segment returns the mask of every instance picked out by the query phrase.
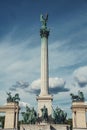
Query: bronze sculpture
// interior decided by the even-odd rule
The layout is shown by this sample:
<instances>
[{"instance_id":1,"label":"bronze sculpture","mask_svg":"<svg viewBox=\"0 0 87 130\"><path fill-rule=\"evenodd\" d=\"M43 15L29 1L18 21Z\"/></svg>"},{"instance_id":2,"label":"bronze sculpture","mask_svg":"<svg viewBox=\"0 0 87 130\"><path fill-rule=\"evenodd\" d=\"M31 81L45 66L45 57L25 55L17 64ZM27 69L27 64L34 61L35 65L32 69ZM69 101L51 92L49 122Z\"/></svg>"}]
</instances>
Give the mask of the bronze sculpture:
<instances>
[{"instance_id":1,"label":"bronze sculpture","mask_svg":"<svg viewBox=\"0 0 87 130\"><path fill-rule=\"evenodd\" d=\"M84 101L84 96L83 92L79 91L78 90L78 95L74 95L72 92L70 95L72 99L72 102L74 102L77 101L75 102Z\"/></svg>"},{"instance_id":2,"label":"bronze sculpture","mask_svg":"<svg viewBox=\"0 0 87 130\"><path fill-rule=\"evenodd\" d=\"M18 93L14 94L16 95L12 97L11 92L8 92L7 95L8 95L7 99L7 103L12 102L18 103L20 101L19 94Z\"/></svg>"},{"instance_id":3,"label":"bronze sculpture","mask_svg":"<svg viewBox=\"0 0 87 130\"><path fill-rule=\"evenodd\" d=\"M47 121L48 119L48 111L45 105L44 106L41 110L42 114L42 121Z\"/></svg>"},{"instance_id":4,"label":"bronze sculpture","mask_svg":"<svg viewBox=\"0 0 87 130\"><path fill-rule=\"evenodd\" d=\"M41 13L40 18L41 23L42 21L42 29L47 29L47 25L48 15L47 13L45 18Z\"/></svg>"},{"instance_id":5,"label":"bronze sculpture","mask_svg":"<svg viewBox=\"0 0 87 130\"><path fill-rule=\"evenodd\" d=\"M64 124L66 120L67 114L68 113L66 113L61 109L57 107L55 108L57 109L53 110L53 115L54 123L57 124Z\"/></svg>"},{"instance_id":6,"label":"bronze sculpture","mask_svg":"<svg viewBox=\"0 0 87 130\"><path fill-rule=\"evenodd\" d=\"M23 118L23 123L26 124L35 124L37 119L37 114L35 110L33 109L35 108L30 109L27 105L26 108L26 112L23 112L21 113Z\"/></svg>"}]
</instances>

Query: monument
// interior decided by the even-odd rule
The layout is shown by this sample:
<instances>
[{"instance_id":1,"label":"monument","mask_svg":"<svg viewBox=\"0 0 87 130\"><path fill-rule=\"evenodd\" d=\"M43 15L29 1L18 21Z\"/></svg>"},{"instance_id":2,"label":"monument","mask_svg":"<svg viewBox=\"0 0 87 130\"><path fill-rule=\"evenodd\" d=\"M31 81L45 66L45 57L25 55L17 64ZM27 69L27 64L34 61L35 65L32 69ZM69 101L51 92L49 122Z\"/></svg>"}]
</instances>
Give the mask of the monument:
<instances>
[{"instance_id":1,"label":"monument","mask_svg":"<svg viewBox=\"0 0 87 130\"><path fill-rule=\"evenodd\" d=\"M40 17L40 22L41 20L42 24L40 31L41 41L41 89L40 94L36 97L38 104L38 110L37 115L34 109L32 112L32 109L28 107L26 108L26 112L22 113L23 119L23 124L20 125L20 130L69 130L69 125L65 124L65 122L67 114L62 110L58 108L55 109L55 111L52 107L52 103L53 97L50 93L49 95L49 74L48 57L48 40L49 32L50 32L48 28L47 29L47 25L48 15L45 16L45 18L42 14ZM32 118L33 116L35 118ZM53 118L52 116L53 113ZM31 116L32 114L32 117Z\"/></svg>"},{"instance_id":2,"label":"monument","mask_svg":"<svg viewBox=\"0 0 87 130\"><path fill-rule=\"evenodd\" d=\"M18 124L19 112L19 108L20 110L18 102L20 100L19 95L20 94L14 94L16 95L12 97L11 94L12 93L7 93L8 97L7 98L7 104L4 106L0 107L0 112L5 113L6 113L5 116L4 129L10 129L8 128L13 129L15 128L16 130L18 128Z\"/></svg>"},{"instance_id":3,"label":"monument","mask_svg":"<svg viewBox=\"0 0 87 130\"><path fill-rule=\"evenodd\" d=\"M49 73L48 58L48 41L49 31L47 27L47 24L48 16L47 14L45 18L42 14L40 17L40 21L42 22L42 26L40 30L41 42L41 91L39 96L37 96L38 106L38 113L40 118L41 114L41 110L45 105L48 110L48 115L49 117L52 113L52 102L53 98L52 95L49 94Z\"/></svg>"},{"instance_id":4,"label":"monument","mask_svg":"<svg viewBox=\"0 0 87 130\"><path fill-rule=\"evenodd\" d=\"M78 95L75 95L71 93L70 96L71 94L72 102L72 108L71 106L72 112L72 119L73 123L72 121L73 126L73 130L78 130L76 129L81 130L79 129L84 130L84 129L87 130L86 118L87 104L85 104L84 97L84 96L83 92L78 91Z\"/></svg>"}]
</instances>

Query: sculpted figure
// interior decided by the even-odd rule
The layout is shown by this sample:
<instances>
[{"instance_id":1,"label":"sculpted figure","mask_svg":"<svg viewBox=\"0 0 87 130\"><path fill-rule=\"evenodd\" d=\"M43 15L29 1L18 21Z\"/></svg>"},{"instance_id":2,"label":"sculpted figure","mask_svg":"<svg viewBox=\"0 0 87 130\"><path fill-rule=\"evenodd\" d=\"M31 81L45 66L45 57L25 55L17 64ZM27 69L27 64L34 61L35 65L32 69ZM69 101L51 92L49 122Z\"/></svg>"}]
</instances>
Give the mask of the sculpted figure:
<instances>
[{"instance_id":1,"label":"sculpted figure","mask_svg":"<svg viewBox=\"0 0 87 130\"><path fill-rule=\"evenodd\" d=\"M26 108L26 112L23 112L21 113L23 118L23 123L26 124L35 124L37 119L37 114L35 110L33 109L35 108L30 109L27 105Z\"/></svg>"},{"instance_id":2,"label":"sculpted figure","mask_svg":"<svg viewBox=\"0 0 87 130\"><path fill-rule=\"evenodd\" d=\"M11 92L7 93L8 97L7 98L7 102L12 102L12 99Z\"/></svg>"},{"instance_id":3,"label":"sculpted figure","mask_svg":"<svg viewBox=\"0 0 87 130\"><path fill-rule=\"evenodd\" d=\"M19 94L18 93L14 94L16 95L12 97L11 94L11 92L7 93L8 97L7 98L7 102L14 102L18 103L20 101Z\"/></svg>"},{"instance_id":4,"label":"sculpted figure","mask_svg":"<svg viewBox=\"0 0 87 130\"><path fill-rule=\"evenodd\" d=\"M23 112L21 113L23 118L23 123L26 124L24 123L28 124L28 115L29 117L28 113Z\"/></svg>"},{"instance_id":5,"label":"sculpted figure","mask_svg":"<svg viewBox=\"0 0 87 130\"><path fill-rule=\"evenodd\" d=\"M20 101L19 94L17 92L13 98L13 102L19 103L18 102Z\"/></svg>"},{"instance_id":6,"label":"sculpted figure","mask_svg":"<svg viewBox=\"0 0 87 130\"><path fill-rule=\"evenodd\" d=\"M35 123L37 119L37 114L35 110L33 109L35 108L32 108L29 115L29 123L31 124L35 124Z\"/></svg>"},{"instance_id":7,"label":"sculpted figure","mask_svg":"<svg viewBox=\"0 0 87 130\"><path fill-rule=\"evenodd\" d=\"M78 90L78 95L74 95L72 92L70 95L71 97L73 102L75 101L79 102L77 101L84 101L84 96L83 92L79 91Z\"/></svg>"},{"instance_id":8,"label":"sculpted figure","mask_svg":"<svg viewBox=\"0 0 87 130\"><path fill-rule=\"evenodd\" d=\"M83 92L78 91L78 96L81 101L84 101L84 96Z\"/></svg>"},{"instance_id":9,"label":"sculpted figure","mask_svg":"<svg viewBox=\"0 0 87 130\"><path fill-rule=\"evenodd\" d=\"M48 14L47 13L45 18L41 13L40 18L41 23L42 21L42 29L46 29L47 27Z\"/></svg>"},{"instance_id":10,"label":"sculpted figure","mask_svg":"<svg viewBox=\"0 0 87 130\"><path fill-rule=\"evenodd\" d=\"M48 111L45 105L44 106L41 110L42 114L42 117L43 121L47 121L48 119Z\"/></svg>"},{"instance_id":11,"label":"sculpted figure","mask_svg":"<svg viewBox=\"0 0 87 130\"><path fill-rule=\"evenodd\" d=\"M54 111L53 109L53 115L54 123L59 124L60 123L61 124L65 123L67 115L68 114L64 112L64 111L57 107Z\"/></svg>"}]
</instances>

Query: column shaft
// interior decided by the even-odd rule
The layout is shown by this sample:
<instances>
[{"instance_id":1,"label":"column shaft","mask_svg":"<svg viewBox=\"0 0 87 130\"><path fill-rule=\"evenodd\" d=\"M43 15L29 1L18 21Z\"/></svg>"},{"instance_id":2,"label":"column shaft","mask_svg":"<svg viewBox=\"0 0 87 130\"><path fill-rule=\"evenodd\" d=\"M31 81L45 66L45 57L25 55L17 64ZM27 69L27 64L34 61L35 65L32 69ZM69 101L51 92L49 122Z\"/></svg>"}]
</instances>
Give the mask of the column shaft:
<instances>
[{"instance_id":1,"label":"column shaft","mask_svg":"<svg viewBox=\"0 0 87 130\"><path fill-rule=\"evenodd\" d=\"M48 38L46 37L42 37L41 40L41 95L48 95L48 90L49 82L48 69Z\"/></svg>"}]
</instances>

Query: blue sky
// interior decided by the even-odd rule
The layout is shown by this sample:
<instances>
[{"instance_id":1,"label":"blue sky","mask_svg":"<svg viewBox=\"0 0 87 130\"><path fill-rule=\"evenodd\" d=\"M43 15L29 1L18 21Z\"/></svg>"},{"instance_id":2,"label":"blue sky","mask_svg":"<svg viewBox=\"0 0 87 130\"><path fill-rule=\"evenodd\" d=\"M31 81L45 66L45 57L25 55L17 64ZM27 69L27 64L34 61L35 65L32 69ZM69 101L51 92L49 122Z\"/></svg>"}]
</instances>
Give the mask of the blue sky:
<instances>
[{"instance_id":1,"label":"blue sky","mask_svg":"<svg viewBox=\"0 0 87 130\"><path fill-rule=\"evenodd\" d=\"M1 100L0 105L5 104L7 95L5 93L11 91L13 95L18 92L20 95L22 105L29 104L31 107L34 106L37 108L36 94L38 94L39 90L40 82L40 54L41 44L39 31L41 26L40 20L40 16L41 12L44 16L47 12L49 14L48 23L48 28L50 28L49 45L49 63L50 91L54 96L53 105L54 109L57 105L68 113L68 117L71 117L71 101L70 92L77 94L79 89L84 92L85 100L87 100L87 93L86 95L87 89L87 0L49 0L43 0L45 1L37 0L39 1L33 0L1 0L0 3L0 62L0 98Z\"/></svg>"}]
</instances>

